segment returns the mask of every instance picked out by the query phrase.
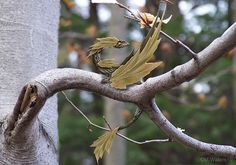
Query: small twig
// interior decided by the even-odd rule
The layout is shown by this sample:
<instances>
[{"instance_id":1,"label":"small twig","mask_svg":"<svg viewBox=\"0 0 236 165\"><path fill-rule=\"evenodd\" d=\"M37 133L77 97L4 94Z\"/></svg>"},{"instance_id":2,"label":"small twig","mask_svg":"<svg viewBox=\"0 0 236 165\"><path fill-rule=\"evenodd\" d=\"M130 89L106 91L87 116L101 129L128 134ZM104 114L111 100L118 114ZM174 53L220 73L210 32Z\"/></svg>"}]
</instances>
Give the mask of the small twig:
<instances>
[{"instance_id":1,"label":"small twig","mask_svg":"<svg viewBox=\"0 0 236 165\"><path fill-rule=\"evenodd\" d=\"M132 119L132 120L129 121L126 125L122 126L120 126L118 130L121 130L129 127L134 123L137 121L137 120L141 115L143 111L139 109L136 109L139 111L137 111Z\"/></svg>"},{"instance_id":2,"label":"small twig","mask_svg":"<svg viewBox=\"0 0 236 165\"><path fill-rule=\"evenodd\" d=\"M151 143L163 143L172 142L171 139L161 139L147 140L142 142L136 141L127 137L123 135L118 133L119 136L133 143L140 145Z\"/></svg>"},{"instance_id":3,"label":"small twig","mask_svg":"<svg viewBox=\"0 0 236 165\"><path fill-rule=\"evenodd\" d=\"M112 129L112 128L109 123L106 119L104 115L103 118L105 122L109 128L111 131Z\"/></svg>"},{"instance_id":4,"label":"small twig","mask_svg":"<svg viewBox=\"0 0 236 165\"><path fill-rule=\"evenodd\" d=\"M129 12L135 19L139 20L139 19L130 9L130 8L119 2L115 3L117 5L121 8L122 8Z\"/></svg>"},{"instance_id":5,"label":"small twig","mask_svg":"<svg viewBox=\"0 0 236 165\"><path fill-rule=\"evenodd\" d=\"M109 129L98 125L93 123L94 122L91 122L89 118L74 104L67 96L64 91L60 92L63 94L66 99L79 113L87 120L89 124L95 127L106 131L111 131Z\"/></svg>"},{"instance_id":6,"label":"small twig","mask_svg":"<svg viewBox=\"0 0 236 165\"><path fill-rule=\"evenodd\" d=\"M186 45L181 41L177 39L172 38L172 37L163 31L161 31L161 34L171 41L171 42L175 44L179 47L183 47L185 50L191 54L192 58L194 58L194 60L197 60L197 53L196 53L192 50ZM116 3L119 7L124 9L129 12L132 16L131 17L129 16L125 16L125 18L131 19L137 21L137 22L141 22L141 20L143 21L146 27L151 28L151 27L141 16L139 17L135 15L133 11L130 10L129 7L125 6L125 5L118 2L119 3Z\"/></svg>"},{"instance_id":7,"label":"small twig","mask_svg":"<svg viewBox=\"0 0 236 165\"><path fill-rule=\"evenodd\" d=\"M72 106L74 108L86 119L89 124L90 125L96 128L98 128L105 131L109 131L112 130L98 125L90 121L90 120L76 105L69 99L65 93L66 92L61 91L61 92L64 96L65 98ZM172 141L169 139L160 139L148 140L141 142L131 139L122 134L117 132L117 135L124 139L128 141L139 145L151 143L164 143Z\"/></svg>"}]
</instances>

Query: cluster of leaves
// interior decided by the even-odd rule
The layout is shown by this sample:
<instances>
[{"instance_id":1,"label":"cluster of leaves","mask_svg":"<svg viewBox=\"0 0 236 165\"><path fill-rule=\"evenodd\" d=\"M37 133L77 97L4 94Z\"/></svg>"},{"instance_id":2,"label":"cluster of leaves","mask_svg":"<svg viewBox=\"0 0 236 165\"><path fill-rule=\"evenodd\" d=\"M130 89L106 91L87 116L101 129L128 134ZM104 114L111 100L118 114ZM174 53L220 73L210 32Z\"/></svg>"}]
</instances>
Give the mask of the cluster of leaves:
<instances>
[{"instance_id":1,"label":"cluster of leaves","mask_svg":"<svg viewBox=\"0 0 236 165\"><path fill-rule=\"evenodd\" d=\"M119 66L111 75L110 80L111 86L117 89L126 89L128 85L134 84L141 81L144 77L148 75L152 70L160 66L161 66L162 62L155 62L151 63L149 62L153 57L154 53L156 50L160 42L160 37L159 37L165 11L164 10L162 18L156 17L150 14L146 13L139 13L139 17L144 21L139 23L142 25L145 24L152 26L152 27L140 46L138 50L134 52L133 50L129 56L127 62ZM89 56L93 55L94 57L98 53L100 53L103 48L111 47L116 45L119 40L114 37L107 37L105 38L97 39L97 43L96 43L90 47L90 52ZM110 64L113 64L113 62L109 60L110 61L103 62L104 67L109 68ZM167 23L171 19L169 18L163 22Z\"/></svg>"}]
</instances>

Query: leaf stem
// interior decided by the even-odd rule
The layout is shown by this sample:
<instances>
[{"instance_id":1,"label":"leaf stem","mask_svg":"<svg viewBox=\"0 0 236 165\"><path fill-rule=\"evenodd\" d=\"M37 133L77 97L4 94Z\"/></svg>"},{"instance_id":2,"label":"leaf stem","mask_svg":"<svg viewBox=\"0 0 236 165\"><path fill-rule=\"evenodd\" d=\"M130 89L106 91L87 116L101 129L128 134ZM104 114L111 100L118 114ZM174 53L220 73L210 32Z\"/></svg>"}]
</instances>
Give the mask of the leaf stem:
<instances>
[{"instance_id":1,"label":"leaf stem","mask_svg":"<svg viewBox=\"0 0 236 165\"><path fill-rule=\"evenodd\" d=\"M137 121L137 120L141 115L143 111L138 109L137 110L133 118L131 118L133 119L129 121L126 125L122 126L120 126L118 130L121 130L129 127L134 123Z\"/></svg>"}]
</instances>

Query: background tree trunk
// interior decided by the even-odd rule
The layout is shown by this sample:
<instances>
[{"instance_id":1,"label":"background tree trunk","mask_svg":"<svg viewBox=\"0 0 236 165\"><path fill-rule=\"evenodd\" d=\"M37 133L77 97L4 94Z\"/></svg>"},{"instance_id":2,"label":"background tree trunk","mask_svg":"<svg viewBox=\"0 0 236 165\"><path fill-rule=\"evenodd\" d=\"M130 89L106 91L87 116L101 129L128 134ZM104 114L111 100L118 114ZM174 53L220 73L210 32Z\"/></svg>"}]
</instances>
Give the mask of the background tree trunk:
<instances>
[{"instance_id":1,"label":"background tree trunk","mask_svg":"<svg viewBox=\"0 0 236 165\"><path fill-rule=\"evenodd\" d=\"M109 22L109 36L114 36L120 39L125 40L127 39L127 21L123 17L124 14L121 9L117 8L117 6L111 6L111 19ZM124 103L120 102L107 98L106 97L105 106L106 104L105 110L105 114L106 118L113 128L124 124L124 119L122 115L122 113L125 107L124 108ZM126 156L126 149L125 140L117 136L117 137L113 142L111 153L105 157L105 164L108 165L125 165ZM126 50L124 48L122 49L115 49L111 51L108 53L110 57L108 58L115 58L118 62L122 62L122 61L126 56L128 54ZM124 0L119 1L124 4Z\"/></svg>"},{"instance_id":2,"label":"background tree trunk","mask_svg":"<svg viewBox=\"0 0 236 165\"><path fill-rule=\"evenodd\" d=\"M17 1L5 0L0 2L1 9L0 14L0 80L0 121L2 124L8 114L12 113L12 112L21 88L32 78L49 69L56 68L56 60L58 41L58 33L59 11L60 1L58 0L39 1L35 0L21 0ZM37 119L33 124L33 128L29 134L28 139L18 139L10 144L6 144L3 133L4 125L0 130L0 164L58 164L58 156L57 152L58 146L57 123L57 100L55 96L49 99Z\"/></svg>"}]
</instances>

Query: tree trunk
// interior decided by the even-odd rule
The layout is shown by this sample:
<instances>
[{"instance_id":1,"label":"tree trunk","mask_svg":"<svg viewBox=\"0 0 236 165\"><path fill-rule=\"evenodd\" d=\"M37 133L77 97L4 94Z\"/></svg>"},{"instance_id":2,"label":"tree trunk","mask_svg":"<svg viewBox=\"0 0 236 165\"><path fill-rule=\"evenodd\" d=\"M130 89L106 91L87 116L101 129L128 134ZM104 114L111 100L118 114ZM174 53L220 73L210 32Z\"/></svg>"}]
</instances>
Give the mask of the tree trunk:
<instances>
[{"instance_id":1,"label":"tree trunk","mask_svg":"<svg viewBox=\"0 0 236 165\"><path fill-rule=\"evenodd\" d=\"M45 71L56 67L56 60L58 41L58 29L60 0L54 0L41 1L33 0L21 0L17 1L5 0L0 2L1 9L0 12L0 69L0 121L2 124L0 130L0 164L54 164L52 165L58 164L58 156L57 152L58 146L57 123L57 100L55 96L49 99L38 116L37 119L32 122L32 127L28 130L28 136L22 137L21 136L13 141L7 142L4 137L5 121L7 116L11 114L21 89L29 80Z\"/></svg>"},{"instance_id":2,"label":"tree trunk","mask_svg":"<svg viewBox=\"0 0 236 165\"><path fill-rule=\"evenodd\" d=\"M126 28L127 24L126 20L121 16L125 14L126 13L122 13L122 10L116 6L111 6L111 19L109 23L109 36L114 36L120 39L125 40L127 37ZM106 103L105 114L106 118L113 128L124 124L124 120L122 114L122 113L124 109L124 103L119 102L108 98L106 98ZM124 165L126 157L125 158L126 152L125 142L123 138L117 137L113 142L111 153L105 157L105 164L108 165ZM116 50L109 51L109 58L113 58L120 62L125 58L128 53L125 49L114 49ZM119 2L124 3L124 2L121 1Z\"/></svg>"}]
</instances>

